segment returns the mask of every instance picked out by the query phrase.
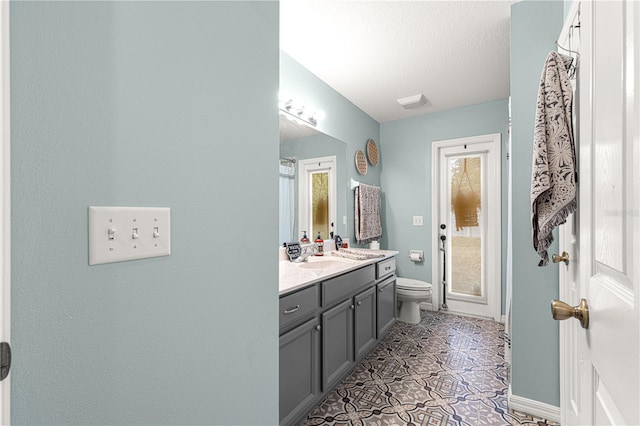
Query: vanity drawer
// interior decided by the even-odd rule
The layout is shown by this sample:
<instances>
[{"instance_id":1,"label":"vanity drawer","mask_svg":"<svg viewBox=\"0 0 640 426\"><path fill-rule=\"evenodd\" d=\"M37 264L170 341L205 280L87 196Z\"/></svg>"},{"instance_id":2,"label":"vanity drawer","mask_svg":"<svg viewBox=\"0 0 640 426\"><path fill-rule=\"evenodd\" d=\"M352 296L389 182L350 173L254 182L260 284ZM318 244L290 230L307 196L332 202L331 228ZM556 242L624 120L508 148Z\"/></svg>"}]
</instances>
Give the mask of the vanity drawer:
<instances>
[{"instance_id":1,"label":"vanity drawer","mask_svg":"<svg viewBox=\"0 0 640 426\"><path fill-rule=\"evenodd\" d=\"M396 261L395 257L393 257L377 263L376 266L376 278L379 279L383 277L391 274L395 272L396 268Z\"/></svg>"},{"instance_id":2,"label":"vanity drawer","mask_svg":"<svg viewBox=\"0 0 640 426\"><path fill-rule=\"evenodd\" d=\"M351 296L358 290L375 281L375 269L373 264L331 279L326 281L322 282L322 306L325 307L335 302Z\"/></svg>"},{"instance_id":3,"label":"vanity drawer","mask_svg":"<svg viewBox=\"0 0 640 426\"><path fill-rule=\"evenodd\" d=\"M294 323L299 319L302 319L315 312L319 305L319 290L317 285L313 285L313 286L289 295L283 297L279 299L279 308L280 312L279 319L280 330Z\"/></svg>"}]
</instances>

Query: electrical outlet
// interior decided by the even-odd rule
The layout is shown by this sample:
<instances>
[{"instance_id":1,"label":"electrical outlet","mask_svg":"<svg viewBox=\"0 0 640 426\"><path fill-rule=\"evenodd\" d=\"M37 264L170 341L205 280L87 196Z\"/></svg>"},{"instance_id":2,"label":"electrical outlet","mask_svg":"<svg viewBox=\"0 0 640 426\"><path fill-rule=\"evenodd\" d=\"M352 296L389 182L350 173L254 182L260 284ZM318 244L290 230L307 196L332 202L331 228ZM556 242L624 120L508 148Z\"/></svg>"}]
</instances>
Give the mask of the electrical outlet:
<instances>
[{"instance_id":1,"label":"electrical outlet","mask_svg":"<svg viewBox=\"0 0 640 426\"><path fill-rule=\"evenodd\" d=\"M413 216L413 226L423 226L423 216Z\"/></svg>"},{"instance_id":2,"label":"electrical outlet","mask_svg":"<svg viewBox=\"0 0 640 426\"><path fill-rule=\"evenodd\" d=\"M170 255L170 208L134 207L100 207L90 206L89 211L89 264L92 265L153 257Z\"/></svg>"}]
</instances>

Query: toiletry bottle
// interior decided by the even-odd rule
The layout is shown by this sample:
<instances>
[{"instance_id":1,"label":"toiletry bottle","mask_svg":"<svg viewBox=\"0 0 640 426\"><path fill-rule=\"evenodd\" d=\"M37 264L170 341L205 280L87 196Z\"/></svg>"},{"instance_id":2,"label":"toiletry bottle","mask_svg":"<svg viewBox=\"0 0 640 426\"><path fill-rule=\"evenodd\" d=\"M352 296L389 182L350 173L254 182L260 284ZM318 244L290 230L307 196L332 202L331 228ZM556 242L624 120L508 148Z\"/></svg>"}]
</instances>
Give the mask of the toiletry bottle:
<instances>
[{"instance_id":1,"label":"toiletry bottle","mask_svg":"<svg viewBox=\"0 0 640 426\"><path fill-rule=\"evenodd\" d=\"M300 241L302 243L309 243L309 239L306 234L307 231L302 231L303 233L303 235Z\"/></svg>"},{"instance_id":2,"label":"toiletry bottle","mask_svg":"<svg viewBox=\"0 0 640 426\"><path fill-rule=\"evenodd\" d=\"M320 233L319 231L317 237L314 241L316 245L316 251L315 255L318 256L323 256L324 253L323 248L324 243L322 238L321 237Z\"/></svg>"}]
</instances>

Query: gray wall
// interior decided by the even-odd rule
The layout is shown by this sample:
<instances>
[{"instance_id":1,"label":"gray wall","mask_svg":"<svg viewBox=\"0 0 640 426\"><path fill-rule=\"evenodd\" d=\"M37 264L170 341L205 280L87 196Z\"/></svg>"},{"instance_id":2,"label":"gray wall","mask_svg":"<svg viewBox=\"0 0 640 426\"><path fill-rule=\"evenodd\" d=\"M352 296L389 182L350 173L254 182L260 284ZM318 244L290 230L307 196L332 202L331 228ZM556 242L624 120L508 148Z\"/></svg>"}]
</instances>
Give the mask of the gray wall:
<instances>
[{"instance_id":1,"label":"gray wall","mask_svg":"<svg viewBox=\"0 0 640 426\"><path fill-rule=\"evenodd\" d=\"M369 166L367 174L363 176L356 171L354 157L357 150L366 151L366 141L373 138L380 147L380 124L365 113L281 50L280 61L280 90L287 91L295 99L300 99L305 101L326 113L326 118L317 125L318 130L346 144L346 179L349 183L351 178L372 185L381 186L380 179L381 164L374 166ZM348 235L339 234L343 237L349 237L353 246L355 245L354 220L354 199L353 192L347 187L347 201ZM383 222L383 235L387 232ZM383 157L380 163L384 163Z\"/></svg>"},{"instance_id":2,"label":"gray wall","mask_svg":"<svg viewBox=\"0 0 640 426\"><path fill-rule=\"evenodd\" d=\"M262 2L11 2L12 222L12 424L276 424L278 420L277 255L262 243L277 240L278 80L278 3ZM88 267L87 238L87 207L91 205L171 207L172 256Z\"/></svg>"},{"instance_id":3,"label":"gray wall","mask_svg":"<svg viewBox=\"0 0 640 426\"><path fill-rule=\"evenodd\" d=\"M511 10L511 76L513 179L513 299L512 330L512 394L557 406L559 402L559 367L558 324L551 317L549 305L551 300L558 297L558 267L553 264L542 268L537 266L539 258L533 248L530 218L530 188L533 136L537 91L543 65L547 54L555 49L555 43L563 22L563 1L524 1L513 4ZM557 242L550 249L550 253L557 252Z\"/></svg>"},{"instance_id":4,"label":"gray wall","mask_svg":"<svg viewBox=\"0 0 640 426\"><path fill-rule=\"evenodd\" d=\"M383 238L383 247L400 251L397 262L399 276L423 280L430 282L432 278L432 238L437 238L437 233L431 229L432 211L432 142L437 141L493 133L500 133L504 153L507 142L508 120L508 99L490 102L381 124L381 180L383 189L386 195L386 201L383 206L383 221L387 230ZM506 224L506 157L502 154L503 200L503 213L502 271L503 299L505 294ZM426 261L422 263L411 262L408 257L410 250L423 250ZM411 224L413 215L422 215L424 219L424 226L416 227Z\"/></svg>"}]
</instances>

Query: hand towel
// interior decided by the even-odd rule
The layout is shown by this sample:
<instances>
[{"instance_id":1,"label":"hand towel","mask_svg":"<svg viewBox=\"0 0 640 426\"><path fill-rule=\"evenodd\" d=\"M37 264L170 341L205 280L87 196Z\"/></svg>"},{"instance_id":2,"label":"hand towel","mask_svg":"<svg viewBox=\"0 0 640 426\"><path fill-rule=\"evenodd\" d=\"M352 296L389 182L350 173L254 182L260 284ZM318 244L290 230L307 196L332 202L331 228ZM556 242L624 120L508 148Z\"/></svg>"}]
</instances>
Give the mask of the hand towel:
<instances>
[{"instance_id":1,"label":"hand towel","mask_svg":"<svg viewBox=\"0 0 640 426\"><path fill-rule=\"evenodd\" d=\"M543 69L538 93L534 136L531 187L531 215L533 234L533 246L541 258L538 266L548 265L548 248L554 239L552 233L554 228L564 223L569 215L576 210L576 186L577 178L575 152L572 123L572 88L563 60L557 52L552 52L547 56Z\"/></svg>"},{"instance_id":2,"label":"hand towel","mask_svg":"<svg viewBox=\"0 0 640 426\"><path fill-rule=\"evenodd\" d=\"M360 249L341 249L337 251L331 251L331 255L344 258L355 260L365 260L377 258L385 257L384 253L378 250Z\"/></svg>"},{"instance_id":3,"label":"hand towel","mask_svg":"<svg viewBox=\"0 0 640 426\"><path fill-rule=\"evenodd\" d=\"M359 244L367 243L377 239L382 235L382 231L380 215L380 188L361 183L355 190L355 233L356 239Z\"/></svg>"}]
</instances>

